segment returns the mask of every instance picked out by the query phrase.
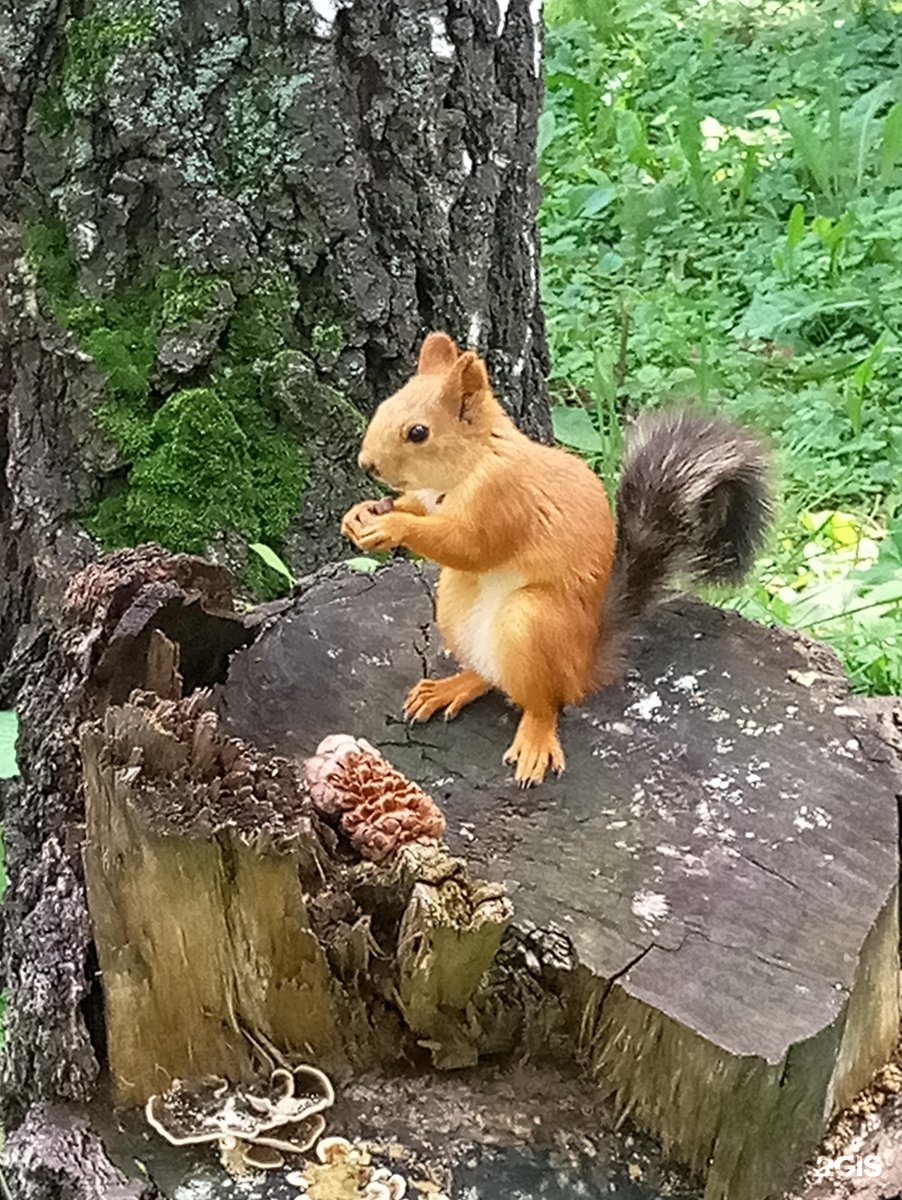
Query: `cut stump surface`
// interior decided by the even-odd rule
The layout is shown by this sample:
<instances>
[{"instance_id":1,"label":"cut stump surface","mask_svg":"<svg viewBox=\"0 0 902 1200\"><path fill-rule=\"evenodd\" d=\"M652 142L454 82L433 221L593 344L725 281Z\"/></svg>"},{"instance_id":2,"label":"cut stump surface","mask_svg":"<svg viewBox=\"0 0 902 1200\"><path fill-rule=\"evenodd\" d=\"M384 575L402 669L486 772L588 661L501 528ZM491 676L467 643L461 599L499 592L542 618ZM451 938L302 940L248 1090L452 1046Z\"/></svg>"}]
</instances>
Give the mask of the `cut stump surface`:
<instances>
[{"instance_id":1,"label":"cut stump surface","mask_svg":"<svg viewBox=\"0 0 902 1200\"><path fill-rule=\"evenodd\" d=\"M308 756L324 736L339 730L367 738L438 800L448 818L448 844L485 877L505 882L515 903L515 927L565 933L579 967L568 972L576 1008L573 1052L611 1086L615 1103L707 1182L706 1196L758 1197L783 1189L796 1166L814 1150L828 1116L846 1103L892 1051L898 1027L897 796L902 786L892 754L859 716L833 657L821 647L694 602L681 600L661 610L634 644L628 678L563 716L567 774L530 792L518 792L501 760L518 716L498 694L480 699L453 722L408 727L400 716L405 692L419 676L451 673L435 632L430 575L398 562L370 577L343 571L317 582L236 657L217 703L234 734L283 754Z\"/></svg>"}]
</instances>

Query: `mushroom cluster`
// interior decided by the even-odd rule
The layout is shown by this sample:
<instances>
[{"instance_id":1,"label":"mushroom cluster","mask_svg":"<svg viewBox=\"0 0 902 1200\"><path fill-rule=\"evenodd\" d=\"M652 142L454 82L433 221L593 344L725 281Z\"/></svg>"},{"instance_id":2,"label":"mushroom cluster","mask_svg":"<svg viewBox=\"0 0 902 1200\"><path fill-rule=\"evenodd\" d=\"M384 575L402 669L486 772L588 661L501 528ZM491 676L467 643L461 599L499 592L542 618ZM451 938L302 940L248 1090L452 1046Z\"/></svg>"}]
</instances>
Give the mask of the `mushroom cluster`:
<instances>
[{"instance_id":1,"label":"mushroom cluster","mask_svg":"<svg viewBox=\"0 0 902 1200\"><path fill-rule=\"evenodd\" d=\"M285 1155L303 1154L320 1139L325 1127L323 1111L334 1103L334 1092L329 1078L313 1066L300 1066L292 1070L277 1067L266 1082L234 1086L221 1077L209 1077L191 1084L176 1079L167 1092L149 1097L145 1110L148 1123L174 1146L217 1142L225 1164L233 1169L258 1170L278 1169L284 1165Z\"/></svg>"},{"instance_id":2,"label":"mushroom cluster","mask_svg":"<svg viewBox=\"0 0 902 1200\"><path fill-rule=\"evenodd\" d=\"M419 786L402 775L368 741L337 733L324 739L313 756L304 763L308 792L315 807L324 817L340 819L340 825L360 855L375 862L384 862L404 844L423 839L441 840L445 829L445 819L436 804Z\"/></svg>"},{"instance_id":3,"label":"mushroom cluster","mask_svg":"<svg viewBox=\"0 0 902 1200\"><path fill-rule=\"evenodd\" d=\"M286 1176L287 1181L304 1190L310 1200L318 1200L322 1197L352 1196L361 1200L404 1200L407 1194L407 1183L404 1177L385 1167L374 1167L367 1146L353 1144L343 1137L322 1138L316 1148L317 1163L311 1164L306 1173Z\"/></svg>"}]
</instances>

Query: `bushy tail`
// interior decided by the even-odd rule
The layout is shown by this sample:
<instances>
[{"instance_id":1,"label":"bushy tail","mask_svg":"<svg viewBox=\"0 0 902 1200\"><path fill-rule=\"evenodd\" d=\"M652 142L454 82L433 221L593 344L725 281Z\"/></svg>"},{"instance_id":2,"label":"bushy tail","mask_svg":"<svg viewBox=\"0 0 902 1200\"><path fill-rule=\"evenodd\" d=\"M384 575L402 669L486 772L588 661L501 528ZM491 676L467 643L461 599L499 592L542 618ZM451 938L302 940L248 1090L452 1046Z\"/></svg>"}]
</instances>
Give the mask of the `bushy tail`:
<instances>
[{"instance_id":1,"label":"bushy tail","mask_svg":"<svg viewBox=\"0 0 902 1200\"><path fill-rule=\"evenodd\" d=\"M738 581L746 573L764 536L771 514L768 455L750 433L728 420L691 410L643 414L628 436L617 500L617 551L603 613L602 638L611 643L602 647L602 673L610 676L618 650L611 635L625 633L632 622L663 597L677 576L689 576L700 582Z\"/></svg>"}]
</instances>

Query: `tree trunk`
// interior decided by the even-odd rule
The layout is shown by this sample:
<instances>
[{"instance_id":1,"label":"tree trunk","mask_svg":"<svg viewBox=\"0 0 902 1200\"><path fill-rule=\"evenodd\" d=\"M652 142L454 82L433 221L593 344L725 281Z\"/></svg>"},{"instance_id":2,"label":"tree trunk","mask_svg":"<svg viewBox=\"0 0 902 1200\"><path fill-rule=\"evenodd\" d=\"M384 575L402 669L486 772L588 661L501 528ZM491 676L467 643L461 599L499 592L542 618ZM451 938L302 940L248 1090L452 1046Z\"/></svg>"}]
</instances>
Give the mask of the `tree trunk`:
<instances>
[{"instance_id":1,"label":"tree trunk","mask_svg":"<svg viewBox=\"0 0 902 1200\"><path fill-rule=\"evenodd\" d=\"M486 352L497 389L512 413L533 433L546 433L545 342L537 285L535 138L541 96L538 6L528 0L463 0L426 7L414 0L337 0L333 3L182 4L89 0L74 7L51 0L10 0L0 52L0 273L11 282L0 306L0 657L4 661L20 628L59 597L62 580L96 552L84 529L109 546L155 540L177 550L204 551L243 569L248 541L272 544L300 571L341 553L336 518L360 492L354 452L363 418L410 371L421 335L435 325Z\"/></svg>"}]
</instances>

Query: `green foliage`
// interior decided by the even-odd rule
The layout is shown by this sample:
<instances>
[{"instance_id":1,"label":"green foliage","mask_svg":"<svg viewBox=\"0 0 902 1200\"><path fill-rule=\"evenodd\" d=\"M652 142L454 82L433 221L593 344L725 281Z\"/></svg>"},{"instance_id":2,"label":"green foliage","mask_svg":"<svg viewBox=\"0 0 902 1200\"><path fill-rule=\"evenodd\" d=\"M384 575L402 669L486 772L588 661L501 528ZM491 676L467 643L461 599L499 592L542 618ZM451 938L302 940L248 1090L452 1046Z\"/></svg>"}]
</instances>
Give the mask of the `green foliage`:
<instances>
[{"instance_id":1,"label":"green foliage","mask_svg":"<svg viewBox=\"0 0 902 1200\"><path fill-rule=\"evenodd\" d=\"M103 500L85 524L109 549L152 539L174 550L201 552L218 533L234 532L246 539L276 543L298 510L306 476L305 456L269 404L262 380L270 362L291 337L291 315L296 304L295 286L287 274L261 272L252 292L239 297L214 361L209 385L159 395L153 376L160 333L176 330L207 313L224 282L218 275L199 275L166 264L146 280L136 279L108 294L90 298L79 290L77 271L61 221L50 219L27 226L24 251L44 302L61 326L70 330L106 377L105 395L97 410L97 420L130 465L125 489Z\"/></svg>"},{"instance_id":2,"label":"green foliage","mask_svg":"<svg viewBox=\"0 0 902 1200\"><path fill-rule=\"evenodd\" d=\"M754 619L773 620L805 630L809 635L832 643L842 655L856 690L895 694L902 690L902 519L897 518L885 535L882 528L853 514L835 510L821 513L804 512L797 523L805 539L800 556L793 541L784 533L773 558L762 563L762 582L752 584L727 604Z\"/></svg>"},{"instance_id":3,"label":"green foliage","mask_svg":"<svg viewBox=\"0 0 902 1200\"><path fill-rule=\"evenodd\" d=\"M288 566L277 553L268 546L261 543L251 543L248 548L272 571L281 577L287 584L289 589L293 589L297 582L295 577Z\"/></svg>"},{"instance_id":4,"label":"green foliage","mask_svg":"<svg viewBox=\"0 0 902 1200\"><path fill-rule=\"evenodd\" d=\"M861 688L902 688L902 662L885 643L883 622L899 622L902 604L887 591L865 610L873 578L830 541L830 515L844 514L880 551L880 573L892 571L893 537L882 532L902 505L902 404L896 383L902 326L902 87L902 16L886 3L727 0L715 5L693 0L551 0L547 3L546 104L539 129L543 294L552 353L557 437L589 458L609 483L614 481L618 431L625 415L649 405L699 398L771 434L778 450L786 500L772 558L760 565L770 581L735 598L774 620L805 624L816 588L838 614L811 627L840 648ZM807 569L814 544L826 575L816 580ZM824 530L812 534L813 514L821 514Z\"/></svg>"},{"instance_id":5,"label":"green foliage","mask_svg":"<svg viewBox=\"0 0 902 1200\"><path fill-rule=\"evenodd\" d=\"M351 558L344 560L345 565L351 570L358 573L372 573L376 571L384 560L385 556L378 558L367 556L356 556Z\"/></svg>"}]
</instances>

